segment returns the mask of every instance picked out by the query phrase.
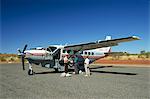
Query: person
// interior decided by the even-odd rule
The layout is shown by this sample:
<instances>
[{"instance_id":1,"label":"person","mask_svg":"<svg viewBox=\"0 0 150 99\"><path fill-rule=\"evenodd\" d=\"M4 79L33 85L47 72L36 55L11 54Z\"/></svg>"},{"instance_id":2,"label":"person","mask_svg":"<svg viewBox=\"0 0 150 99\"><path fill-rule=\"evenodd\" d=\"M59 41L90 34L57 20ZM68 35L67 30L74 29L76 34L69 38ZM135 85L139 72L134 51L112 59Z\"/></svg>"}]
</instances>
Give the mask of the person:
<instances>
[{"instance_id":1,"label":"person","mask_svg":"<svg viewBox=\"0 0 150 99\"><path fill-rule=\"evenodd\" d=\"M78 66L79 66L78 60L78 56L76 55L75 54L74 63L74 74L79 74Z\"/></svg>"},{"instance_id":2,"label":"person","mask_svg":"<svg viewBox=\"0 0 150 99\"><path fill-rule=\"evenodd\" d=\"M64 58L64 70L66 74L68 71L68 65L69 59L68 61L68 56L67 54Z\"/></svg>"},{"instance_id":3,"label":"person","mask_svg":"<svg viewBox=\"0 0 150 99\"><path fill-rule=\"evenodd\" d=\"M87 56L84 62L85 74L85 76L90 76L90 72L89 65L90 61L88 57L89 56Z\"/></svg>"},{"instance_id":4,"label":"person","mask_svg":"<svg viewBox=\"0 0 150 99\"><path fill-rule=\"evenodd\" d=\"M69 62L68 55L66 55L63 60L64 60L64 73L61 74L61 77L70 77L72 75L68 73L68 66Z\"/></svg>"}]
</instances>

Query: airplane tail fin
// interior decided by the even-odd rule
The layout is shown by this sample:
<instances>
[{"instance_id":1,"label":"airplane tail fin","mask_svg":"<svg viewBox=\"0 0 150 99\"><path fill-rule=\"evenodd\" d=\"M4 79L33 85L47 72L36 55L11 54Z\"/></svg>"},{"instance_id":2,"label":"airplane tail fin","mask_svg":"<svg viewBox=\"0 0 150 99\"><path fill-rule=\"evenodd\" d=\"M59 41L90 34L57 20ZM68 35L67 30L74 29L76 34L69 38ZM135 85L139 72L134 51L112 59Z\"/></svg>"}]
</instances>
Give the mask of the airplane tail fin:
<instances>
[{"instance_id":1,"label":"airplane tail fin","mask_svg":"<svg viewBox=\"0 0 150 99\"><path fill-rule=\"evenodd\" d=\"M110 53L111 51L111 47L106 47L102 48L100 48L96 49L100 52L105 53ZM106 36L105 40L111 40L111 36Z\"/></svg>"},{"instance_id":2,"label":"airplane tail fin","mask_svg":"<svg viewBox=\"0 0 150 99\"><path fill-rule=\"evenodd\" d=\"M104 40L111 40L111 36L106 36L106 39Z\"/></svg>"}]
</instances>

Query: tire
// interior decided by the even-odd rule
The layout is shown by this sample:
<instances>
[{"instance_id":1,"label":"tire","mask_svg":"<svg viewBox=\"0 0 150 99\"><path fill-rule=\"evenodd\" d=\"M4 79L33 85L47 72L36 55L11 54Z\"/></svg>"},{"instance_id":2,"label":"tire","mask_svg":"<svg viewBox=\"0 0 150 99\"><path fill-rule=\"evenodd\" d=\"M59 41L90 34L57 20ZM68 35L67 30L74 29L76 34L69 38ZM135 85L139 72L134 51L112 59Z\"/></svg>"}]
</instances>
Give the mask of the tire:
<instances>
[{"instance_id":1,"label":"tire","mask_svg":"<svg viewBox=\"0 0 150 99\"><path fill-rule=\"evenodd\" d=\"M54 68L55 72L59 72L58 68Z\"/></svg>"},{"instance_id":2,"label":"tire","mask_svg":"<svg viewBox=\"0 0 150 99\"><path fill-rule=\"evenodd\" d=\"M33 70L28 69L30 70L28 70L28 75L33 75Z\"/></svg>"},{"instance_id":3,"label":"tire","mask_svg":"<svg viewBox=\"0 0 150 99\"><path fill-rule=\"evenodd\" d=\"M42 65L40 66L45 67L45 64L43 63L40 64Z\"/></svg>"}]
</instances>

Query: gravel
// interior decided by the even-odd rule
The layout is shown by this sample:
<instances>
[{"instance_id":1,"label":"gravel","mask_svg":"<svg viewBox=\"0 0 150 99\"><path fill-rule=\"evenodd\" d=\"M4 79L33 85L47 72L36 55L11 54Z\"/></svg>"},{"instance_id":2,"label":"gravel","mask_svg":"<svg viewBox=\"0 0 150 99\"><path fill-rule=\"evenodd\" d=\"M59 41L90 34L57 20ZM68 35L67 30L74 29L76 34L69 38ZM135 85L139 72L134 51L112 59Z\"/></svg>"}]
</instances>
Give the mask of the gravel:
<instances>
[{"instance_id":1,"label":"gravel","mask_svg":"<svg viewBox=\"0 0 150 99\"><path fill-rule=\"evenodd\" d=\"M53 69L43 68L39 66L33 66L33 68L36 73L36 74L32 76L28 76L27 72L28 68L27 64L25 65L26 69L24 72L22 69L21 64L0 64L0 99L150 99L150 68L140 67L125 67L105 66L107 67L101 66L96 66L92 67L91 72L92 70L92 74L90 77L86 77L82 74L76 75L72 75L72 77L60 77L60 73L55 73Z\"/></svg>"}]
</instances>

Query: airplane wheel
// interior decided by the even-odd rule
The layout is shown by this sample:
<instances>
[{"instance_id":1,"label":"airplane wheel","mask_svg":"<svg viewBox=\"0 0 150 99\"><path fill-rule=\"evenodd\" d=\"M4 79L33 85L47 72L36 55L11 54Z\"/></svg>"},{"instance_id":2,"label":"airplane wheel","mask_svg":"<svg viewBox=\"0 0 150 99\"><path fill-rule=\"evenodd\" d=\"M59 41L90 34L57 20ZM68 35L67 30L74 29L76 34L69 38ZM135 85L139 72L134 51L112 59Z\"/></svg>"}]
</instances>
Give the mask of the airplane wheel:
<instances>
[{"instance_id":1,"label":"airplane wheel","mask_svg":"<svg viewBox=\"0 0 150 99\"><path fill-rule=\"evenodd\" d=\"M33 70L28 69L30 70L28 70L28 75L33 75Z\"/></svg>"},{"instance_id":2,"label":"airplane wheel","mask_svg":"<svg viewBox=\"0 0 150 99\"><path fill-rule=\"evenodd\" d=\"M54 68L55 70L55 72L59 72L58 68Z\"/></svg>"}]
</instances>

